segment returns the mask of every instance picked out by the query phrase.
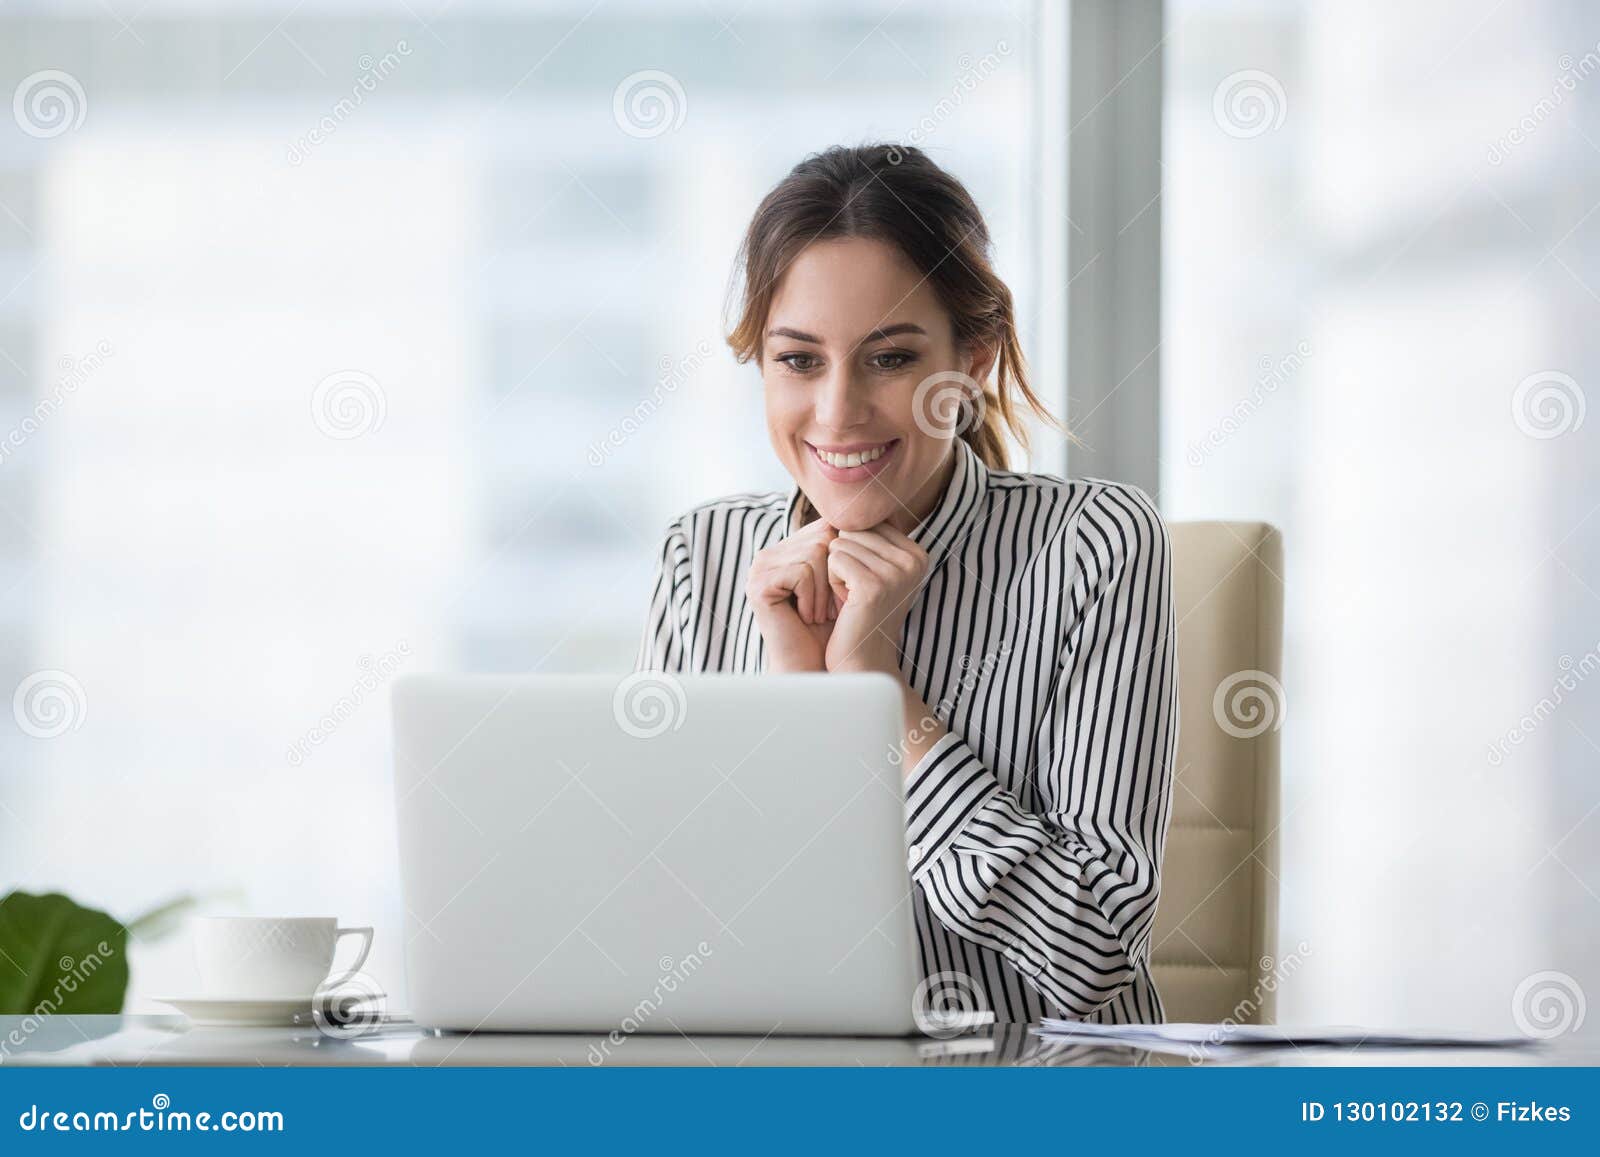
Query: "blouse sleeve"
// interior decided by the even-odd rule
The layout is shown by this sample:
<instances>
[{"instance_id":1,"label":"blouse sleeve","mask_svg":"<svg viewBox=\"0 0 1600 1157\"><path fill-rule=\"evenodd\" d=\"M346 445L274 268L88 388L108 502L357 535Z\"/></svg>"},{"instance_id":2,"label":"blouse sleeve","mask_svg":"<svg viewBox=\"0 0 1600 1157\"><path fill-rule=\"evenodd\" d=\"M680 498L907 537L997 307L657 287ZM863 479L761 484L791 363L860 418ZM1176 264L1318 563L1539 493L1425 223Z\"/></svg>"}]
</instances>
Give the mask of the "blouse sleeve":
<instances>
[{"instance_id":1,"label":"blouse sleeve","mask_svg":"<svg viewBox=\"0 0 1600 1157\"><path fill-rule=\"evenodd\" d=\"M688 667L687 635L691 612L691 563L688 543L681 520L669 527L659 552L656 575L635 666L636 671L651 670L682 674Z\"/></svg>"},{"instance_id":2,"label":"blouse sleeve","mask_svg":"<svg viewBox=\"0 0 1600 1157\"><path fill-rule=\"evenodd\" d=\"M1175 631L1168 532L1147 495L1133 487L1117 486L1098 491L1079 513L1074 543L1076 566L1052 696L1031 755L1037 811L1027 810L955 733L942 736L912 771L906 789L911 872L936 918L956 935L1001 953L1031 985L1072 1016L1087 1016L1119 994L1148 959L1169 806L1177 723Z\"/></svg>"}]
</instances>

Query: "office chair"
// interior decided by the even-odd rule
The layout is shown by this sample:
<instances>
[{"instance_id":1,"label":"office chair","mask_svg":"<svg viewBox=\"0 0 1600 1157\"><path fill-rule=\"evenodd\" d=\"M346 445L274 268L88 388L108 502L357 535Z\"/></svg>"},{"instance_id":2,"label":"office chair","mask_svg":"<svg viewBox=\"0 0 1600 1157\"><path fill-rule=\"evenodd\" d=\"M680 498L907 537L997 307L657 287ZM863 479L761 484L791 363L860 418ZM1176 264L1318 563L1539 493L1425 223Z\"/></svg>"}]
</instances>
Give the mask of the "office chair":
<instances>
[{"instance_id":1,"label":"office chair","mask_svg":"<svg viewBox=\"0 0 1600 1157\"><path fill-rule=\"evenodd\" d=\"M1285 705L1281 683L1283 617L1282 540L1278 529L1262 522L1171 522L1178 643L1180 729L1170 822L1161 877L1162 890L1152 940L1153 973L1169 1022L1273 1023L1277 992L1298 964L1297 958L1279 958L1277 944L1279 781L1280 733Z\"/></svg>"}]
</instances>

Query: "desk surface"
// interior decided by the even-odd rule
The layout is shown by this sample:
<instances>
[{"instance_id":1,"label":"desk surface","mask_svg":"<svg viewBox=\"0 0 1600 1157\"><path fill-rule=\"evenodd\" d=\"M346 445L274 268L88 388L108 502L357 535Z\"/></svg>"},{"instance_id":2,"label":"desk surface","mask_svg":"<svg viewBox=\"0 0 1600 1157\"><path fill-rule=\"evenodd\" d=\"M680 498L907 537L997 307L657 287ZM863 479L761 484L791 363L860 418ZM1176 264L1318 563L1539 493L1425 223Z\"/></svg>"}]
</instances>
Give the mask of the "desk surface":
<instances>
[{"instance_id":1,"label":"desk surface","mask_svg":"<svg viewBox=\"0 0 1600 1157\"><path fill-rule=\"evenodd\" d=\"M260 1029L198 1028L177 1016L102 1016L0 1017L0 1065L151 1065L452 1066L1028 1066L1188 1066L1195 1062L1186 1054L1157 1053L1134 1047L1066 1044L1041 1039L1021 1024L998 1024L950 1040L654 1034L624 1036L547 1034L438 1034L404 1023L390 1024L368 1035L349 1039L328 1038L315 1027ZM1600 1047L1570 1039L1517 1049L1261 1048L1211 1053L1203 1063L1239 1065L1446 1065L1535 1066L1600 1064Z\"/></svg>"}]
</instances>

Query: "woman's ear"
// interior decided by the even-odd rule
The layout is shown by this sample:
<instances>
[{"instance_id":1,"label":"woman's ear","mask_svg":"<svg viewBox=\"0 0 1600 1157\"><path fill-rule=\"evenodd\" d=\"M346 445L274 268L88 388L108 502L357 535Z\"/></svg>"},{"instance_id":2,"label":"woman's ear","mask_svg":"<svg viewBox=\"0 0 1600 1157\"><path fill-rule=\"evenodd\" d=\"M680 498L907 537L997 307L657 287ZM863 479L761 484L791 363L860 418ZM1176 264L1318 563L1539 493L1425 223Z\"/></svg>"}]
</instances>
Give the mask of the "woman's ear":
<instances>
[{"instance_id":1,"label":"woman's ear","mask_svg":"<svg viewBox=\"0 0 1600 1157\"><path fill-rule=\"evenodd\" d=\"M993 342L973 342L967 349L967 366L963 372L981 385L986 382L995 362L999 347Z\"/></svg>"}]
</instances>

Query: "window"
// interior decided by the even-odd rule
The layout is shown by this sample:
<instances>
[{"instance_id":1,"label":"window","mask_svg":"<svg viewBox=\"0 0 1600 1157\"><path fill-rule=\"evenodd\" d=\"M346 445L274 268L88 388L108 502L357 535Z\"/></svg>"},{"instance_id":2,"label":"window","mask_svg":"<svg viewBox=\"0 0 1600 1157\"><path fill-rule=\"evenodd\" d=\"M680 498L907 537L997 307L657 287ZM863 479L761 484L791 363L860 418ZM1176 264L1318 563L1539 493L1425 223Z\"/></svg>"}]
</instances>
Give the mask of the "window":
<instances>
[{"instance_id":1,"label":"window","mask_svg":"<svg viewBox=\"0 0 1600 1157\"><path fill-rule=\"evenodd\" d=\"M221 911L336 915L380 929L370 970L398 1000L403 987L385 683L403 670L622 670L632 661L659 536L672 514L717 493L787 486L768 448L755 369L736 366L721 340L725 290L741 231L762 193L808 151L882 137L921 144L965 180L985 210L1033 340L1032 57L1029 4L786 6L770 3L425 5L403 19L324 0L201 7L160 0L149 5L11 4L0 15L0 77L22 89L23 110L0 128L0 429L28 431L0 462L5 687L26 688L39 722L0 737L0 875L30 890L58 888L126 919L177 894L196 893ZM187 946L171 941L139 947L129 1008L186 985Z\"/></svg>"},{"instance_id":2,"label":"window","mask_svg":"<svg viewBox=\"0 0 1600 1157\"><path fill-rule=\"evenodd\" d=\"M1285 1021L1507 1028L1521 981L1548 969L1594 985L1600 819L1593 773L1600 726L1596 614L1595 421L1582 413L1600 373L1590 329L1600 286L1600 122L1589 86L1600 85L1600 48L1592 15L1575 5L1256 3L1168 0L1164 123L1162 503L1168 518L1266 519L1285 530L1286 600L1282 938L1310 947L1279 1012Z\"/></svg>"}]
</instances>

